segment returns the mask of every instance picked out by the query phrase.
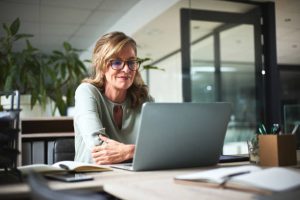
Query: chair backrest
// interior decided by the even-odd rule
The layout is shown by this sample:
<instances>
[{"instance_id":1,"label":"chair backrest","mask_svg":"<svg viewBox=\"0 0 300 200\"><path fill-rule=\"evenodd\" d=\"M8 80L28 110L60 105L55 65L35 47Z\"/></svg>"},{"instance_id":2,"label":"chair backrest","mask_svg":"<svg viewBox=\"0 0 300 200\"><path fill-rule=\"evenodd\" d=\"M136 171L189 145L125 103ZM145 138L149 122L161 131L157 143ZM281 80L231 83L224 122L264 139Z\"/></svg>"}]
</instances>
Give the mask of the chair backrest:
<instances>
[{"instance_id":1,"label":"chair backrest","mask_svg":"<svg viewBox=\"0 0 300 200\"><path fill-rule=\"evenodd\" d=\"M54 163L65 160L74 160L75 153L74 138L57 138L54 142L53 157L53 161Z\"/></svg>"},{"instance_id":2,"label":"chair backrest","mask_svg":"<svg viewBox=\"0 0 300 200\"><path fill-rule=\"evenodd\" d=\"M2 114L0 120L1 118L1 121L7 120L5 121L10 121L10 127L13 128L17 129L19 128L19 124L20 112L21 111L20 106L20 94L18 90L13 91L7 92L0 91L0 99L1 97L2 96L7 98L1 100L5 100L6 103L5 104L1 104L0 106L3 106L6 115L4 115L4 111ZM0 101L0 103L4 103L2 102Z\"/></svg>"},{"instance_id":3,"label":"chair backrest","mask_svg":"<svg viewBox=\"0 0 300 200\"><path fill-rule=\"evenodd\" d=\"M1 108L0 113L0 155L1 153L0 160L0 172L2 168L6 170L9 169L16 170L17 164L17 157L19 153L18 147L19 147L18 140L19 142L19 124L20 102L20 95L18 91L4 92L0 90L0 97L1 99L0 104ZM2 99L1 97L7 97ZM6 102L5 104L2 102Z\"/></svg>"}]
</instances>

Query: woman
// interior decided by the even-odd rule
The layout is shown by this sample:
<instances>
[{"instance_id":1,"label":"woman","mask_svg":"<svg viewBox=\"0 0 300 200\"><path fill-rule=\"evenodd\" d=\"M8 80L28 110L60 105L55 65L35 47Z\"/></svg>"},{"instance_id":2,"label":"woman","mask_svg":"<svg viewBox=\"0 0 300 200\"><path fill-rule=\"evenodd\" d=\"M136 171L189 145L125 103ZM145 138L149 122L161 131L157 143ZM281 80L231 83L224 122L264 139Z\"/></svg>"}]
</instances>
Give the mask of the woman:
<instances>
[{"instance_id":1,"label":"woman","mask_svg":"<svg viewBox=\"0 0 300 200\"><path fill-rule=\"evenodd\" d=\"M141 106L145 101L152 101L148 93L148 89L144 83L138 70L140 64L137 58L137 50L135 41L123 33L119 32L112 32L101 37L97 42L94 50L92 59L94 70L92 77L84 80L82 84L77 88L75 95L75 114L74 118L75 140L75 161L95 163L98 164L108 164L119 163L133 158L135 147L135 143Z\"/></svg>"}]
</instances>

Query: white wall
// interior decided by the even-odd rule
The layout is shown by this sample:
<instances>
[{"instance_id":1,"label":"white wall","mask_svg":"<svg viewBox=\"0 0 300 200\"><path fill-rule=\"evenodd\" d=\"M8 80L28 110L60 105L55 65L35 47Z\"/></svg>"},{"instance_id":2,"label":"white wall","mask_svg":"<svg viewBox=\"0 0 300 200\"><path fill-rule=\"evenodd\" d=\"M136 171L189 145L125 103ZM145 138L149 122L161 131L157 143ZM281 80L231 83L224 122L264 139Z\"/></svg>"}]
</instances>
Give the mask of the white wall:
<instances>
[{"instance_id":1,"label":"white wall","mask_svg":"<svg viewBox=\"0 0 300 200\"><path fill-rule=\"evenodd\" d=\"M106 31L106 33L114 31L121 31L130 36L131 36L142 27L149 22L155 18L160 15L180 0L165 0L161 1L151 0L140 0L134 7L127 12L111 27ZM80 56L80 59L84 60L86 59L90 59L96 42L99 38L96 38L94 44L92 44L88 50L83 52Z\"/></svg>"},{"instance_id":2,"label":"white wall","mask_svg":"<svg viewBox=\"0 0 300 200\"><path fill-rule=\"evenodd\" d=\"M182 102L182 84L181 61L181 55L182 54L178 53L171 57L159 63L155 64L157 66L165 69L165 71L155 70L150 70L149 82L149 86L150 94L154 97L156 102Z\"/></svg>"}]
</instances>

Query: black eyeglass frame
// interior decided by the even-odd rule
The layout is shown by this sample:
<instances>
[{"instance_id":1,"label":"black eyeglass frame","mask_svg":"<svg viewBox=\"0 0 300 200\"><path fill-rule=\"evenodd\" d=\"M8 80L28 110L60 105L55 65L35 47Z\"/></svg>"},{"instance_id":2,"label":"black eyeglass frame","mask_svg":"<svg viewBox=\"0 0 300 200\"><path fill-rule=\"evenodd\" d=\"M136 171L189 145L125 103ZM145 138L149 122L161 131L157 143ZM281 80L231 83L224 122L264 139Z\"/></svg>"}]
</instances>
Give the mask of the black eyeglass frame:
<instances>
[{"instance_id":1,"label":"black eyeglass frame","mask_svg":"<svg viewBox=\"0 0 300 200\"><path fill-rule=\"evenodd\" d=\"M117 70L121 70L125 67L125 63L131 71L137 71L139 68L141 63L138 59L130 60L129 60L114 59L110 60L109 59L110 66L112 69ZM114 69L113 64L112 62L114 61L119 61L123 63L121 68L115 68ZM128 62L134 62L132 61L136 62L137 66L136 69L132 69L129 64Z\"/></svg>"}]
</instances>

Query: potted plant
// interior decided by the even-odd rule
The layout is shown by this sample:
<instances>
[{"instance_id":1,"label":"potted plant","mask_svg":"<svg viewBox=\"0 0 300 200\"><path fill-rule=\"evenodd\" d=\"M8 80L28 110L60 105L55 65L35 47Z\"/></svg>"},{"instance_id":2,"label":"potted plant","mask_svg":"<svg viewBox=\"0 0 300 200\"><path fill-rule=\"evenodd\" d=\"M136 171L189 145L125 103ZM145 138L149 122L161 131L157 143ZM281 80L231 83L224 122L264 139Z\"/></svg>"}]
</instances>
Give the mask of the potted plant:
<instances>
[{"instance_id":1,"label":"potted plant","mask_svg":"<svg viewBox=\"0 0 300 200\"><path fill-rule=\"evenodd\" d=\"M18 33L20 25L20 20L16 19L10 26L3 24L4 36L0 38L0 91L6 91L19 90L23 94L31 94L31 106L35 105L36 101L40 102L42 104L44 97L41 96L38 90L44 90L43 86L38 88L35 86L40 85L40 77L36 75L40 73L40 63L38 58L39 54L38 50L31 45L28 39L33 35L26 34L22 34ZM24 39L26 40L26 48L18 52L15 51L14 48L15 43L20 41Z\"/></svg>"},{"instance_id":2,"label":"potted plant","mask_svg":"<svg viewBox=\"0 0 300 200\"><path fill-rule=\"evenodd\" d=\"M20 20L16 19L10 26L3 24L4 31L5 35L0 38L0 91L6 91L19 90L21 94L29 94L31 98L30 102L31 108L38 103L45 109L49 98L53 101L54 105L53 114L56 108L58 109L61 115L65 115L67 106L72 106L75 87L79 84L82 79L88 73L83 63L79 58L78 54L81 50L76 49L66 42L63 43L64 51L53 51L53 53L49 55L42 54L38 49L33 47L28 39L34 36L29 34L22 34L18 33L20 26ZM26 46L23 50L17 52L14 48L15 43L24 40L25 38Z\"/></svg>"},{"instance_id":3,"label":"potted plant","mask_svg":"<svg viewBox=\"0 0 300 200\"><path fill-rule=\"evenodd\" d=\"M83 50L76 49L71 46L68 42L63 42L64 51L59 51L55 50L52 55L49 56L48 65L49 66L47 74L44 75L50 75L49 81L45 82L46 91L46 95L55 102L54 112L56 108L59 110L60 114L65 115L68 107L74 105L74 96L76 88L80 83L83 78L87 76L87 70L83 62L79 58L79 54ZM84 61L89 62L88 59Z\"/></svg>"}]
</instances>

